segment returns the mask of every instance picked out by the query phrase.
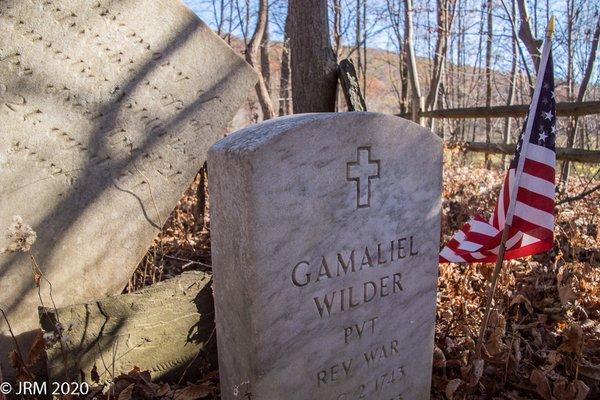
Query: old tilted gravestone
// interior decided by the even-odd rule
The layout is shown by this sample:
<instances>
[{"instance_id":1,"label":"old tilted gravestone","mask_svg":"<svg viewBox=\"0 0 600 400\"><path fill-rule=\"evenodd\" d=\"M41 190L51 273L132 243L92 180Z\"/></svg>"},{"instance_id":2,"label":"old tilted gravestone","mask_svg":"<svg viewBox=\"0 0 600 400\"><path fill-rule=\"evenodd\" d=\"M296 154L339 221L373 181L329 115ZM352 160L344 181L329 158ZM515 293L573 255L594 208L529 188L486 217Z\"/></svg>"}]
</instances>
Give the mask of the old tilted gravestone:
<instances>
[{"instance_id":1,"label":"old tilted gravestone","mask_svg":"<svg viewBox=\"0 0 600 400\"><path fill-rule=\"evenodd\" d=\"M340 113L336 114L310 114L273 120L244 129L216 143L209 152L210 173L212 245L216 316L222 398L226 400L242 398L262 399L410 400L429 399L436 300L436 285L440 230L442 142L429 131L404 119L372 113Z\"/></svg>"},{"instance_id":2,"label":"old tilted gravestone","mask_svg":"<svg viewBox=\"0 0 600 400\"><path fill-rule=\"evenodd\" d=\"M227 124L257 80L254 71L188 9L177 0L88 1L84 0L0 1L0 249L9 246L4 234L17 214L36 231L38 239L31 251L53 287L53 296L58 306L87 301L120 292L183 192L204 161L206 151L225 131ZM0 305L6 310L14 331L22 339L37 327L37 308L40 304L34 285L28 253L0 253ZM6 363L6 355L13 347L4 321L0 321L0 358L5 376L13 371ZM42 280L41 294L47 307L51 304L48 285Z\"/></svg>"},{"instance_id":3,"label":"old tilted gravestone","mask_svg":"<svg viewBox=\"0 0 600 400\"><path fill-rule=\"evenodd\" d=\"M121 374L126 374L136 367L143 371L149 371L153 379L169 378L179 380L185 373L185 379L189 380L193 374L199 375L202 367L207 361L216 366L214 343L214 313L210 275L199 271L191 271L133 293L116 295L92 302L68 306L57 310L49 309L41 311L41 323L50 346L47 350L50 381L56 382L69 378L85 381L91 384L105 384ZM57 320L63 325L63 332L56 332ZM203 352L202 356L197 355L199 351Z\"/></svg>"}]
</instances>

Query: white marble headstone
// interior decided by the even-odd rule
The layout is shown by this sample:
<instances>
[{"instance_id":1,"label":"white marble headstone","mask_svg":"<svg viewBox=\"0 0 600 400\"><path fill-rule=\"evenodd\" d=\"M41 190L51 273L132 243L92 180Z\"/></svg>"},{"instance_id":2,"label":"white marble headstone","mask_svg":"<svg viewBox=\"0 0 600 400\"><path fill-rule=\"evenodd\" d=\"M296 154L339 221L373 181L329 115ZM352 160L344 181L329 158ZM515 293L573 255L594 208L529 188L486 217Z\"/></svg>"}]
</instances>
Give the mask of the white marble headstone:
<instances>
[{"instance_id":1,"label":"white marble headstone","mask_svg":"<svg viewBox=\"0 0 600 400\"><path fill-rule=\"evenodd\" d=\"M420 400L429 398L436 301L436 285L440 231L442 148L440 139L422 127L402 119L374 113L339 113L335 114L311 114L282 118L246 128L218 142L209 152L213 269L222 399L227 400L243 398L258 400L280 399L383 400Z\"/></svg>"},{"instance_id":2,"label":"white marble headstone","mask_svg":"<svg viewBox=\"0 0 600 400\"><path fill-rule=\"evenodd\" d=\"M162 225L205 159L207 149L224 134L227 125L253 86L256 78L252 69L186 7L178 0L1 0L0 5L0 249L7 247L9 242L4 233L17 214L36 231L38 238L31 251L53 287L53 295L58 307L91 300L121 291ZM7 312L14 331L18 336L37 327L37 308L40 304L34 285L28 253L0 253L0 304ZM3 357L12 346L4 323L0 321L0 349ZM46 306L51 306L48 287L42 279L41 293ZM6 366L5 375L12 369Z\"/></svg>"}]
</instances>

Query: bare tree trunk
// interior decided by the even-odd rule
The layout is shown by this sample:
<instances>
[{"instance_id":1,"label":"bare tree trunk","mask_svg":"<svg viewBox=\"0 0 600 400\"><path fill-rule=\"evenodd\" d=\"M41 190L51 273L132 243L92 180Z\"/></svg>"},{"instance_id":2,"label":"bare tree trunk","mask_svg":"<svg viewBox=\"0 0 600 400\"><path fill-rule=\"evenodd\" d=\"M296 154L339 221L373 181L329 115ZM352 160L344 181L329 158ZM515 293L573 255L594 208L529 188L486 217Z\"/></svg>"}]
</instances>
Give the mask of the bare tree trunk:
<instances>
[{"instance_id":1,"label":"bare tree trunk","mask_svg":"<svg viewBox=\"0 0 600 400\"><path fill-rule=\"evenodd\" d=\"M334 52L331 46L327 13L327 0L290 0L288 10L290 18L290 42L292 67L293 103L294 113L321 112L331 112L335 110L335 104L337 85L337 65Z\"/></svg>"},{"instance_id":2,"label":"bare tree trunk","mask_svg":"<svg viewBox=\"0 0 600 400\"><path fill-rule=\"evenodd\" d=\"M412 19L413 15L413 11L412 0L404 0L406 16L405 18L406 30L406 48L408 55L409 62L408 64L409 76L412 89L412 106L411 104L412 119L414 122L421 123L418 113L420 111L422 104L422 99L419 79L415 53L414 51L413 36L413 23Z\"/></svg>"},{"instance_id":3,"label":"bare tree trunk","mask_svg":"<svg viewBox=\"0 0 600 400\"><path fill-rule=\"evenodd\" d=\"M408 111L408 81L407 77L408 69L408 60L406 48L407 27L406 23L402 21L401 17L402 13L400 3L400 1L392 0L386 0L387 11L391 27L397 46L397 52L396 56L397 66L400 81L399 85L394 85L398 100L400 113L405 115Z\"/></svg>"},{"instance_id":4,"label":"bare tree trunk","mask_svg":"<svg viewBox=\"0 0 600 400\"><path fill-rule=\"evenodd\" d=\"M451 27L455 8L455 0L437 0L438 7L437 14L437 37L435 53L433 63L432 76L429 93L425 102L425 109L432 110L437 106L440 88L440 85L443 79L443 74L445 70L445 64L448 45L448 38ZM433 131L435 129L433 117L430 121L430 127Z\"/></svg>"},{"instance_id":5,"label":"bare tree trunk","mask_svg":"<svg viewBox=\"0 0 600 400\"><path fill-rule=\"evenodd\" d=\"M493 0L487 0L487 28L486 51L485 71L486 83L486 107L491 107L492 87L492 68L491 64L492 54L493 32L493 16L492 12ZM491 143L491 135L492 127L491 118L486 117L485 122L486 143ZM490 170L491 164L489 154L485 153L485 167Z\"/></svg>"},{"instance_id":6,"label":"bare tree trunk","mask_svg":"<svg viewBox=\"0 0 600 400\"><path fill-rule=\"evenodd\" d=\"M401 53L398 55L399 71L401 83L401 98L400 111L405 114L408 113L408 106L409 102L408 97L409 86L408 73L409 75L408 60L409 56L407 51L406 46L404 46Z\"/></svg>"},{"instance_id":7,"label":"bare tree trunk","mask_svg":"<svg viewBox=\"0 0 600 400\"><path fill-rule=\"evenodd\" d=\"M471 70L471 78L467 89L467 93L471 94L465 102L468 104L480 104L481 98L480 100L481 91L477 89L482 85L481 71L484 70L483 61L484 49L483 51L484 35L482 34L478 36L478 43L475 62L473 64ZM485 7L482 7L480 13L479 32L484 32L486 20L486 12ZM476 141L476 136L479 128L478 121L474 121L470 124L471 138L472 141ZM473 102L473 93L475 98Z\"/></svg>"},{"instance_id":8,"label":"bare tree trunk","mask_svg":"<svg viewBox=\"0 0 600 400\"><path fill-rule=\"evenodd\" d=\"M275 114L269 91L262 73L261 72L258 67L260 64L259 59L259 49L267 28L268 16L268 0L260 0L259 5L259 9L256 28L252 37L246 49L246 61L258 72L259 78L258 82L255 87L257 95L263 115L263 119L266 120L274 117Z\"/></svg>"},{"instance_id":9,"label":"bare tree trunk","mask_svg":"<svg viewBox=\"0 0 600 400\"><path fill-rule=\"evenodd\" d=\"M231 47L231 42L233 26L233 7L234 9L232 2L234 0L230 0L229 3L229 10L228 25L227 42Z\"/></svg>"},{"instance_id":10,"label":"bare tree trunk","mask_svg":"<svg viewBox=\"0 0 600 400\"><path fill-rule=\"evenodd\" d=\"M367 35L368 37L367 28L367 0L363 0L363 6L362 29L362 34L363 38L362 42L363 56L362 79L363 79L363 96L366 102L367 94L367 67L368 63L367 54Z\"/></svg>"},{"instance_id":11,"label":"bare tree trunk","mask_svg":"<svg viewBox=\"0 0 600 400\"><path fill-rule=\"evenodd\" d=\"M341 32L342 7L341 0L332 0L333 20L333 49L337 60L341 60L342 50L343 52L342 43L342 30ZM343 95L341 91L339 85L336 91L336 102L335 111L339 113L342 102Z\"/></svg>"},{"instance_id":12,"label":"bare tree trunk","mask_svg":"<svg viewBox=\"0 0 600 400\"><path fill-rule=\"evenodd\" d=\"M224 22L225 24L225 19L224 15L225 9L225 0L220 0L218 1L213 1L212 5L213 17L215 21L217 28L217 34L222 37Z\"/></svg>"},{"instance_id":13,"label":"bare tree trunk","mask_svg":"<svg viewBox=\"0 0 600 400\"><path fill-rule=\"evenodd\" d=\"M464 91L466 83L465 64L464 60L466 55L465 46L466 29L464 28L464 24L462 14L459 8L458 13L458 49L457 54L458 64L458 86L456 87L458 103L459 107L465 107L465 100ZM465 141L465 119L461 119L457 121L460 132L460 140Z\"/></svg>"},{"instance_id":14,"label":"bare tree trunk","mask_svg":"<svg viewBox=\"0 0 600 400\"><path fill-rule=\"evenodd\" d=\"M333 0L333 23L334 51L337 59L340 59L341 54L342 50L342 42L341 21L341 17L342 9L341 0Z\"/></svg>"},{"instance_id":15,"label":"bare tree trunk","mask_svg":"<svg viewBox=\"0 0 600 400\"><path fill-rule=\"evenodd\" d=\"M270 42L268 26L268 12L267 15L267 19L266 28L262 37L260 47L260 51L261 71L269 97L270 99L271 87L271 81L270 56L269 52L270 50Z\"/></svg>"},{"instance_id":16,"label":"bare tree trunk","mask_svg":"<svg viewBox=\"0 0 600 400\"><path fill-rule=\"evenodd\" d=\"M240 0L235 0L234 2L238 21L238 25L242 34L244 45L247 49L248 45L248 41L249 19L249 0L245 0L245 7L243 10L240 6Z\"/></svg>"},{"instance_id":17,"label":"bare tree trunk","mask_svg":"<svg viewBox=\"0 0 600 400\"><path fill-rule=\"evenodd\" d=\"M567 41L566 45L567 49L567 77L566 75L567 83L567 100L572 101L574 96L573 59L573 29L575 20L574 13L574 0L568 0L567 7Z\"/></svg>"},{"instance_id":18,"label":"bare tree trunk","mask_svg":"<svg viewBox=\"0 0 600 400\"><path fill-rule=\"evenodd\" d=\"M400 71L401 87L401 112L408 113L408 106L409 102L408 98L409 86L409 56L407 40L408 39L409 29L408 25L406 22L406 14L405 12L404 35L402 46L402 50L399 54L399 59L398 61L400 66L399 71ZM400 41L400 35L399 38Z\"/></svg>"},{"instance_id":19,"label":"bare tree trunk","mask_svg":"<svg viewBox=\"0 0 600 400\"><path fill-rule=\"evenodd\" d=\"M576 102L581 102L584 100L586 91L592 74L596 57L600 35L600 17L598 17L596 26L593 38L592 45L581 84L579 88ZM575 134L577 130L578 121L578 117L576 116L571 118L571 120L567 130L567 139L566 148L572 148L574 143ZM560 183L565 190L570 172L570 162L564 161L562 167Z\"/></svg>"},{"instance_id":20,"label":"bare tree trunk","mask_svg":"<svg viewBox=\"0 0 600 400\"><path fill-rule=\"evenodd\" d=\"M362 72L362 54L361 49L362 37L362 33L361 26L362 28L361 19L362 9L361 4L361 0L356 0L356 7L355 30L355 48L357 53L356 60L356 68L358 72L358 77L360 82L360 76Z\"/></svg>"},{"instance_id":21,"label":"bare tree trunk","mask_svg":"<svg viewBox=\"0 0 600 400\"><path fill-rule=\"evenodd\" d=\"M540 58L540 52L542 41L535 38L532 30L525 0L518 0L518 6L521 22L518 35L523 42L532 59L536 71L538 70Z\"/></svg>"},{"instance_id":22,"label":"bare tree trunk","mask_svg":"<svg viewBox=\"0 0 600 400\"><path fill-rule=\"evenodd\" d=\"M286 19L284 31L284 36L282 46L282 55L280 81L279 96L280 97L279 104L279 114L280 116L292 114L291 89L291 81L290 58L289 31L290 28L289 15Z\"/></svg>"},{"instance_id":23,"label":"bare tree trunk","mask_svg":"<svg viewBox=\"0 0 600 400\"><path fill-rule=\"evenodd\" d=\"M510 80L509 86L509 90L506 105L513 105L516 89L516 82L518 66L517 39L516 35L512 34L512 60ZM503 141L506 144L510 143L512 126L512 120L510 117L506 117L504 122ZM516 15L516 5L515 0L512 0L512 14L514 19ZM502 160L504 165L507 156L503 155Z\"/></svg>"}]
</instances>

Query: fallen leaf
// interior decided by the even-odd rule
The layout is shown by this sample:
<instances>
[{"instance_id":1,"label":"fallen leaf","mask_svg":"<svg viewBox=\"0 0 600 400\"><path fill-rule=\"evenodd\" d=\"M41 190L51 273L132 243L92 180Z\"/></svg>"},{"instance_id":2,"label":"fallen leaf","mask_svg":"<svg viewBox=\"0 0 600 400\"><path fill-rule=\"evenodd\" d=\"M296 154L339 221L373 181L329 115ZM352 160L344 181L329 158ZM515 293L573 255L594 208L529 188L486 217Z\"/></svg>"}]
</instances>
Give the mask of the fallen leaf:
<instances>
[{"instance_id":1,"label":"fallen leaf","mask_svg":"<svg viewBox=\"0 0 600 400\"><path fill-rule=\"evenodd\" d=\"M516 367L517 369L522 358L521 347L521 341L520 337L516 337L514 341L513 342L513 351Z\"/></svg>"},{"instance_id":2,"label":"fallen leaf","mask_svg":"<svg viewBox=\"0 0 600 400\"><path fill-rule=\"evenodd\" d=\"M30 349L27 358L27 364L32 365L36 363L40 359L44 353L45 349L45 343L42 330L38 330L38 332Z\"/></svg>"},{"instance_id":3,"label":"fallen leaf","mask_svg":"<svg viewBox=\"0 0 600 400\"><path fill-rule=\"evenodd\" d=\"M555 383L553 393L554 397L558 400L573 400L575 397L575 391L573 386L568 383L564 378Z\"/></svg>"},{"instance_id":4,"label":"fallen leaf","mask_svg":"<svg viewBox=\"0 0 600 400\"><path fill-rule=\"evenodd\" d=\"M213 393L212 389L209 385L205 384L199 384L197 385L191 385L186 387L182 389L176 390L174 393L173 400L193 400L205 398Z\"/></svg>"},{"instance_id":5,"label":"fallen leaf","mask_svg":"<svg viewBox=\"0 0 600 400\"><path fill-rule=\"evenodd\" d=\"M548 372L553 370L562 360L562 356L556 351L550 351L547 358L549 365L545 366L543 369L544 372Z\"/></svg>"},{"instance_id":6,"label":"fallen leaf","mask_svg":"<svg viewBox=\"0 0 600 400\"><path fill-rule=\"evenodd\" d=\"M578 380L570 383L563 379L555 383L554 391L554 395L557 400L585 400L590 389L582 381Z\"/></svg>"},{"instance_id":7,"label":"fallen leaf","mask_svg":"<svg viewBox=\"0 0 600 400\"><path fill-rule=\"evenodd\" d=\"M482 359L476 359L478 360L474 360L472 366L469 377L469 381L468 386L470 387L474 387L477 385L483 374L484 366L484 360Z\"/></svg>"},{"instance_id":8,"label":"fallen leaf","mask_svg":"<svg viewBox=\"0 0 600 400\"><path fill-rule=\"evenodd\" d=\"M579 364L578 369L579 373L584 376L588 378L600 381L600 366L596 365L586 364Z\"/></svg>"},{"instance_id":9,"label":"fallen leaf","mask_svg":"<svg viewBox=\"0 0 600 400\"><path fill-rule=\"evenodd\" d=\"M551 400L553 399L551 391L549 382L546 376L542 371L536 369L531 372L530 379L531 383L536 386L536 392L545 400Z\"/></svg>"},{"instance_id":10,"label":"fallen leaf","mask_svg":"<svg viewBox=\"0 0 600 400\"><path fill-rule=\"evenodd\" d=\"M448 382L445 389L445 393L448 400L452 400L454 399L454 395L456 391L462 383L462 379L453 379Z\"/></svg>"},{"instance_id":11,"label":"fallen leaf","mask_svg":"<svg viewBox=\"0 0 600 400\"><path fill-rule=\"evenodd\" d=\"M118 400L131 400L134 387L135 387L135 384L132 383L119 393L118 398Z\"/></svg>"},{"instance_id":12,"label":"fallen leaf","mask_svg":"<svg viewBox=\"0 0 600 400\"><path fill-rule=\"evenodd\" d=\"M490 336L486 343L485 347L489 354L493 356L499 354L503 349L503 339L505 334L506 326L506 321L503 315L496 313L495 317L491 318L490 320L494 327Z\"/></svg>"},{"instance_id":13,"label":"fallen leaf","mask_svg":"<svg viewBox=\"0 0 600 400\"><path fill-rule=\"evenodd\" d=\"M577 380L572 384L575 386L576 390L576 395L574 400L585 400L590 390L588 386L582 381L581 380Z\"/></svg>"},{"instance_id":14,"label":"fallen leaf","mask_svg":"<svg viewBox=\"0 0 600 400\"><path fill-rule=\"evenodd\" d=\"M563 335L563 340L561 344L558 348L558 350L567 353L573 353L580 356L582 350L583 344L583 331L580 325L574 322L569 328Z\"/></svg>"},{"instance_id":15,"label":"fallen leaf","mask_svg":"<svg viewBox=\"0 0 600 400\"><path fill-rule=\"evenodd\" d=\"M560 286L558 287L558 291L560 300L562 305L565 306L572 300L576 299L577 295L573 290L570 284L566 284L568 285Z\"/></svg>"},{"instance_id":16,"label":"fallen leaf","mask_svg":"<svg viewBox=\"0 0 600 400\"><path fill-rule=\"evenodd\" d=\"M433 366L436 368L445 368L446 363L446 359L444 354L442 350L438 347L436 346L434 347L433 358Z\"/></svg>"},{"instance_id":17,"label":"fallen leaf","mask_svg":"<svg viewBox=\"0 0 600 400\"><path fill-rule=\"evenodd\" d=\"M170 388L170 386L168 383L164 383L158 388L157 393L156 391L157 396L161 397L165 395L169 392Z\"/></svg>"},{"instance_id":18,"label":"fallen leaf","mask_svg":"<svg viewBox=\"0 0 600 400\"><path fill-rule=\"evenodd\" d=\"M533 315L533 308L530 301L523 295L522 294L518 294L511 302L509 307L511 307L516 304L523 304L528 312L529 314Z\"/></svg>"}]
</instances>

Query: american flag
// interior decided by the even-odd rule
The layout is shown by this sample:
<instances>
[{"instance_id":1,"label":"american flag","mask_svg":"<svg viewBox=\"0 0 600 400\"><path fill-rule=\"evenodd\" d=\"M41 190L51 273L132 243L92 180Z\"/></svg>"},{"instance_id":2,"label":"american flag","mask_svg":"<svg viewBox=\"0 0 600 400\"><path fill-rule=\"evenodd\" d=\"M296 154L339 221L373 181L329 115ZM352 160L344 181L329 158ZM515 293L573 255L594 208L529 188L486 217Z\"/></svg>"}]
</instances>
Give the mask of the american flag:
<instances>
[{"instance_id":1,"label":"american flag","mask_svg":"<svg viewBox=\"0 0 600 400\"><path fill-rule=\"evenodd\" d=\"M478 215L467 222L450 240L440 254L440 262L470 263L477 262L495 262L498 254L504 229L508 226L505 259L512 259L535 254L551 249L553 245L555 181L555 172L556 156L555 149L556 127L556 108L554 88L553 66L550 40L546 40L541 58L538 77L531 105L516 147L516 151L504 180L494 212L489 221Z\"/></svg>"}]
</instances>

